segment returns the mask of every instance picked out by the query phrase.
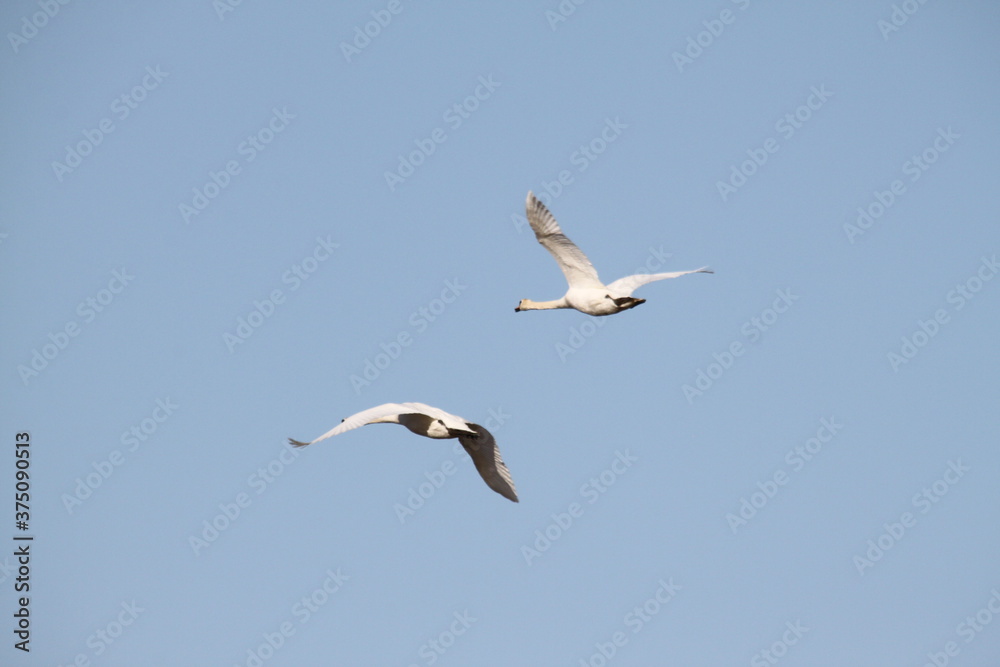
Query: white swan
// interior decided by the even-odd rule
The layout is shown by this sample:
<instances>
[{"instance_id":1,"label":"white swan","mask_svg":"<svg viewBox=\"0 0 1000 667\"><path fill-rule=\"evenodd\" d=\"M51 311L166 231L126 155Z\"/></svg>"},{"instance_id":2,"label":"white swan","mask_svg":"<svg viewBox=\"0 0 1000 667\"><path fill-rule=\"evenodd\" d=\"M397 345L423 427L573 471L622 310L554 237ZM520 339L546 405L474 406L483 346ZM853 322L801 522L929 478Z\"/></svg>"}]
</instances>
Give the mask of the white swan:
<instances>
[{"instance_id":1,"label":"white swan","mask_svg":"<svg viewBox=\"0 0 1000 667\"><path fill-rule=\"evenodd\" d=\"M568 238L564 235L554 217L542 203L529 190L526 203L527 217L539 243L552 254L567 279L570 288L563 297L557 300L540 302L522 299L514 311L572 308L593 316L602 316L617 313L644 303L645 299L632 298L631 294L639 287L650 282L677 277L692 273L715 273L706 266L696 270L665 273L632 275L617 280L605 286L600 280L596 270L584 253Z\"/></svg>"},{"instance_id":2,"label":"white swan","mask_svg":"<svg viewBox=\"0 0 1000 667\"><path fill-rule=\"evenodd\" d=\"M388 403L362 411L345 419L336 427L311 442L304 442L288 439L295 447L303 447L367 424L386 423L401 424L418 435L439 439L457 438L470 456L478 472L490 488L506 498L518 502L513 480L501 457L493 436L483 427L429 405L412 403Z\"/></svg>"}]
</instances>

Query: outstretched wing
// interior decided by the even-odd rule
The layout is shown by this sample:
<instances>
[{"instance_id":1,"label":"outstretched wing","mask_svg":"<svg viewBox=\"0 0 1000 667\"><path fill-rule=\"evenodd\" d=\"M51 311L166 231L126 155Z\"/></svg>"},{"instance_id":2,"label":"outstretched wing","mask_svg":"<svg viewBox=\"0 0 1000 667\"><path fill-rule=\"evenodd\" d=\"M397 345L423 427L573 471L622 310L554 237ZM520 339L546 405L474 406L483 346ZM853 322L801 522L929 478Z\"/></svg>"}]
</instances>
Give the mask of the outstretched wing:
<instances>
[{"instance_id":1,"label":"outstretched wing","mask_svg":"<svg viewBox=\"0 0 1000 667\"><path fill-rule=\"evenodd\" d=\"M328 438L373 422L375 420L387 417L423 411L412 406L420 404L408 404L388 403L362 411L344 419L339 425L317 438L309 442L301 442L290 438L288 442L297 447L302 447L313 444Z\"/></svg>"},{"instance_id":2,"label":"outstretched wing","mask_svg":"<svg viewBox=\"0 0 1000 667\"><path fill-rule=\"evenodd\" d=\"M603 287L596 270L584 253L567 237L563 233L554 217L544 205L529 191L526 203L527 217L539 243L545 247L553 256L564 274L570 287Z\"/></svg>"},{"instance_id":3,"label":"outstretched wing","mask_svg":"<svg viewBox=\"0 0 1000 667\"><path fill-rule=\"evenodd\" d=\"M413 414L421 414L425 415L433 420L438 420L446 426L449 430L460 432L469 430L466 420L457 416L435 407L426 404L415 402L400 403L400 405L407 408L406 413Z\"/></svg>"},{"instance_id":4,"label":"outstretched wing","mask_svg":"<svg viewBox=\"0 0 1000 667\"><path fill-rule=\"evenodd\" d=\"M648 283L660 280L672 278L694 273L715 273L706 266L696 270L651 274L641 274L624 277L613 282L607 285L609 292L616 297L625 297L629 296L639 287Z\"/></svg>"},{"instance_id":5,"label":"outstretched wing","mask_svg":"<svg viewBox=\"0 0 1000 667\"><path fill-rule=\"evenodd\" d=\"M458 439L469 454L478 472L490 488L511 501L518 502L514 484L510 473L502 459L493 437L485 428L476 424L468 424L477 433L478 437L460 435Z\"/></svg>"}]
</instances>

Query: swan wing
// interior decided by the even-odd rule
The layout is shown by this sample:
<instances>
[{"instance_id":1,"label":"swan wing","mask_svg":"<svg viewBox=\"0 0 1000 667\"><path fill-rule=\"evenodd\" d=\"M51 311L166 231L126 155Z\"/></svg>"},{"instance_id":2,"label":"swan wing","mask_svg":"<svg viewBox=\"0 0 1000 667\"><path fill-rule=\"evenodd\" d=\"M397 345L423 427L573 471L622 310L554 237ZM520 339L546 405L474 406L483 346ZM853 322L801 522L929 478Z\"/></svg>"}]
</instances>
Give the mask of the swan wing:
<instances>
[{"instance_id":1,"label":"swan wing","mask_svg":"<svg viewBox=\"0 0 1000 667\"><path fill-rule=\"evenodd\" d=\"M707 267L703 267L696 270L651 274L639 274L621 278L607 285L608 290L616 297L625 297L629 296L639 287L648 283L660 280L672 278L694 273L715 273Z\"/></svg>"},{"instance_id":2,"label":"swan wing","mask_svg":"<svg viewBox=\"0 0 1000 667\"><path fill-rule=\"evenodd\" d=\"M469 423L462 418L435 407L420 403L411 402L400 404L408 409L406 413L415 414L423 414L433 419L440 420L448 429L456 431L470 431Z\"/></svg>"},{"instance_id":3,"label":"swan wing","mask_svg":"<svg viewBox=\"0 0 1000 667\"><path fill-rule=\"evenodd\" d=\"M553 216L542 202L529 191L526 203L527 217L539 243L545 247L553 256L564 274L570 287L590 287L603 288L595 268L585 254L564 234Z\"/></svg>"},{"instance_id":4,"label":"swan wing","mask_svg":"<svg viewBox=\"0 0 1000 667\"><path fill-rule=\"evenodd\" d=\"M475 424L468 424L477 433L478 437L460 435L458 439L470 456L478 472L489 487L501 495L514 502L518 502L515 487L510 473L502 459L498 448L492 435L482 426Z\"/></svg>"},{"instance_id":5,"label":"swan wing","mask_svg":"<svg viewBox=\"0 0 1000 667\"><path fill-rule=\"evenodd\" d=\"M346 418L338 425L319 437L309 442L305 442L289 439L290 443L297 447L303 447L360 427L379 419L417 412L423 412L423 410L413 406L430 407L419 404L409 404L387 403L357 413Z\"/></svg>"}]
</instances>

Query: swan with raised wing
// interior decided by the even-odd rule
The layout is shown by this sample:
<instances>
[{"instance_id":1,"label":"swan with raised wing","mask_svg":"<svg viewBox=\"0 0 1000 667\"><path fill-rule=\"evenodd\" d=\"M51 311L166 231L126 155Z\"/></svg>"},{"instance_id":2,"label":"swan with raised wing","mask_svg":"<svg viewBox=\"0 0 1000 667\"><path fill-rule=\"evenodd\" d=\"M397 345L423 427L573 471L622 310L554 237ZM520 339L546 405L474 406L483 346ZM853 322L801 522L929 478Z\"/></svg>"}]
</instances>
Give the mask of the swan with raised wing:
<instances>
[{"instance_id":1,"label":"swan with raised wing","mask_svg":"<svg viewBox=\"0 0 1000 667\"><path fill-rule=\"evenodd\" d=\"M457 438L471 458L479 474L490 488L511 501L518 502L513 480L501 457L492 434L483 427L429 405L412 403L388 403L362 411L344 419L339 425L312 441L306 442L289 439L290 443L297 447L304 447L368 424L387 423L400 424L418 435L438 439Z\"/></svg>"},{"instance_id":2,"label":"swan with raised wing","mask_svg":"<svg viewBox=\"0 0 1000 667\"><path fill-rule=\"evenodd\" d=\"M644 303L645 299L631 297L632 293L639 287L650 282L696 273L714 273L710 268L704 267L694 270L664 273L634 275L621 278L607 285L602 284L595 268L584 253L564 234L553 216L542 202L529 191L526 203L527 217L539 243L552 254L567 279L569 288L565 295L557 300L538 302L523 298L514 311L540 310L572 308L593 316L601 316L613 314L629 309Z\"/></svg>"}]
</instances>

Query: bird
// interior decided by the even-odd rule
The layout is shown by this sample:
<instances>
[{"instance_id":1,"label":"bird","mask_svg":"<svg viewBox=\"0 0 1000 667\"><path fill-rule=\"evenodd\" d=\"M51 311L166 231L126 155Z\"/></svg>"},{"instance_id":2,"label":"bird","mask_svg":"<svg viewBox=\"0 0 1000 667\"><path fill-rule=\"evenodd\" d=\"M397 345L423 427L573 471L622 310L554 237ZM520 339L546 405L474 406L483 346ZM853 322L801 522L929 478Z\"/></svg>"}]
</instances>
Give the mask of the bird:
<instances>
[{"instance_id":1,"label":"bird","mask_svg":"<svg viewBox=\"0 0 1000 667\"><path fill-rule=\"evenodd\" d=\"M414 433L430 438L441 439L457 438L471 458L479 474L491 489L513 502L519 502L511 475L501 456L493 436L486 428L426 404L409 402L411 403L387 403L362 411L343 419L339 425L312 441L304 442L289 438L289 444L301 448L365 425L383 423L401 424Z\"/></svg>"},{"instance_id":2,"label":"bird","mask_svg":"<svg viewBox=\"0 0 1000 667\"><path fill-rule=\"evenodd\" d=\"M563 297L557 300L536 302L529 299L522 299L514 312L568 308L572 308L592 316L606 316L630 309L644 303L645 299L631 297L632 293L639 287L650 282L696 273L715 273L706 266L695 270L664 273L633 275L621 278L607 285L602 284L595 268L580 248L564 235L555 218L541 201L529 190L526 201L527 217L539 243L552 254L567 279L569 289Z\"/></svg>"}]
</instances>

